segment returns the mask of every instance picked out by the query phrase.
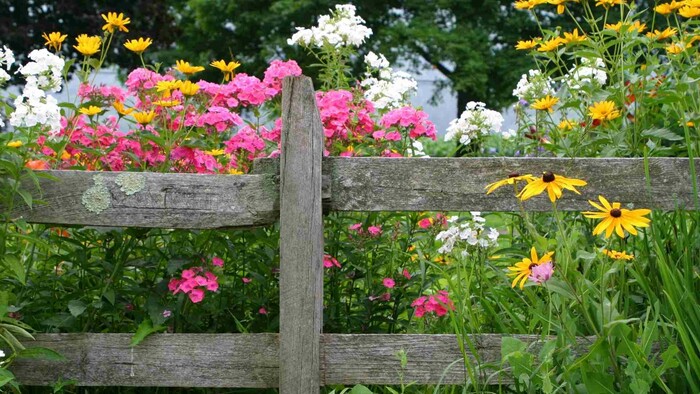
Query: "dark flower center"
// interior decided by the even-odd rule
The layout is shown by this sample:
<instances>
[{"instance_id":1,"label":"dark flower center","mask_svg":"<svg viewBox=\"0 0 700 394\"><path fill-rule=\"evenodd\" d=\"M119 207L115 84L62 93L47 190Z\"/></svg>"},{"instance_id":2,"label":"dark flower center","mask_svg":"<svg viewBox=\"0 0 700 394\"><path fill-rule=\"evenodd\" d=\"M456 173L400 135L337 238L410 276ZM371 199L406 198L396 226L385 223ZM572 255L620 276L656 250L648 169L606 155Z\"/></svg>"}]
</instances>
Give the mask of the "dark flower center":
<instances>
[{"instance_id":1,"label":"dark flower center","mask_svg":"<svg viewBox=\"0 0 700 394\"><path fill-rule=\"evenodd\" d=\"M529 265L528 270L532 270L532 268L536 267L538 264L533 263Z\"/></svg>"},{"instance_id":2,"label":"dark flower center","mask_svg":"<svg viewBox=\"0 0 700 394\"><path fill-rule=\"evenodd\" d=\"M509 173L508 178L514 178L520 176L520 174L516 172L510 174Z\"/></svg>"},{"instance_id":3,"label":"dark flower center","mask_svg":"<svg viewBox=\"0 0 700 394\"><path fill-rule=\"evenodd\" d=\"M614 208L609 212L610 216L615 217L613 218L618 218L622 216L622 213L620 209L616 208Z\"/></svg>"},{"instance_id":4,"label":"dark flower center","mask_svg":"<svg viewBox=\"0 0 700 394\"><path fill-rule=\"evenodd\" d=\"M548 171L543 173L542 180L547 183L553 182L555 179L555 177L553 173Z\"/></svg>"}]
</instances>

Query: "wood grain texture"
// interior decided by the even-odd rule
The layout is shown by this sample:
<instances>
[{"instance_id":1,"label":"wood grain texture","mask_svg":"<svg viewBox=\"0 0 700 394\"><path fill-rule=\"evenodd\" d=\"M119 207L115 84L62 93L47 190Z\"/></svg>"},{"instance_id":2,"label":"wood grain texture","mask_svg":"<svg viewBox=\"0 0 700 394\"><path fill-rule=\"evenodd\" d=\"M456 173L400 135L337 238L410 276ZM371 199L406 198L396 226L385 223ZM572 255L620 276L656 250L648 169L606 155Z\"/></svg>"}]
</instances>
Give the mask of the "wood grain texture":
<instances>
[{"instance_id":1,"label":"wood grain texture","mask_svg":"<svg viewBox=\"0 0 700 394\"><path fill-rule=\"evenodd\" d=\"M253 226L274 223L279 218L278 187L275 175L211 175L189 174L131 173L146 178L143 189L128 196L115 181L123 172L47 171L56 180L43 179L41 183L41 197L47 204L37 205L31 210L23 208L14 212L14 216L23 216L28 222L67 225L114 226L164 228L185 228L198 229ZM90 212L82 203L83 194L95 184L94 178L97 174L103 179L111 201L110 207L99 213Z\"/></svg>"},{"instance_id":2,"label":"wood grain texture","mask_svg":"<svg viewBox=\"0 0 700 394\"><path fill-rule=\"evenodd\" d=\"M60 379L74 379L82 386L209 387L247 387L258 388L278 386L278 355L279 343L277 334L153 334L131 351L129 334L37 334L37 341L27 343L27 347L40 346L59 351L68 360L60 362L20 360L11 369L23 385L49 385ZM403 373L403 383L430 384L463 384L465 380L464 366L456 335L430 335L322 334L320 340L320 385L341 384L401 384L401 366L396 355L401 349L407 353L408 364ZM502 335L482 334L471 337L483 366L481 380L492 384L513 382L507 374L498 376ZM531 335L510 335L527 343L529 353L536 355L541 347L540 337ZM592 343L593 338L579 338L580 351ZM468 357L475 366L474 359L469 353Z\"/></svg>"},{"instance_id":3,"label":"wood grain texture","mask_svg":"<svg viewBox=\"0 0 700 394\"><path fill-rule=\"evenodd\" d=\"M324 172L330 176L331 197L325 203L330 210L350 211L519 211L512 187L503 187L490 195L485 195L485 185L506 178L512 173L539 175L546 171L587 181L589 185L579 188L581 195L566 191L558 203L559 210L592 210L587 200L596 199L600 193L611 201L620 201L624 205L631 204L636 208L671 210L676 208L695 209L688 159L674 158L649 158L650 186L647 190L643 158L579 158L575 159L555 158L326 158L324 162ZM523 202L524 209L531 211L550 211L552 207L546 193ZM700 171L700 160L696 160L695 165Z\"/></svg>"},{"instance_id":4,"label":"wood grain texture","mask_svg":"<svg viewBox=\"0 0 700 394\"><path fill-rule=\"evenodd\" d=\"M319 354L320 350L320 335L322 324L323 275L322 271L323 249L322 188L321 172L323 145L323 130L311 80L307 77L286 77L283 82L282 113L282 136L280 166L280 381L280 394L311 394L319 392L320 382Z\"/></svg>"}]
</instances>

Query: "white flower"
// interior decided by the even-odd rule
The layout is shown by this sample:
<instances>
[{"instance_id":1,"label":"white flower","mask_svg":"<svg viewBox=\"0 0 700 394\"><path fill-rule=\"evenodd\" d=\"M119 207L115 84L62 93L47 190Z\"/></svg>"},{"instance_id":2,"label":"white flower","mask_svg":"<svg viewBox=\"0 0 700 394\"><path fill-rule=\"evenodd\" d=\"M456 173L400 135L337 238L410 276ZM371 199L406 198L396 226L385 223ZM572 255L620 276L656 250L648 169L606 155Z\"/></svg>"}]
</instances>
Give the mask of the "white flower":
<instances>
[{"instance_id":1,"label":"white flower","mask_svg":"<svg viewBox=\"0 0 700 394\"><path fill-rule=\"evenodd\" d=\"M351 46L358 47L368 38L372 35L372 30L364 25L364 20L355 14L356 10L355 6L351 4L335 5L335 10L331 11L331 15L321 15L318 20L318 25L310 28L297 28L297 32L287 41L289 45L295 45L297 44L308 47L322 47L329 45L336 47L344 47Z\"/></svg>"},{"instance_id":2,"label":"white flower","mask_svg":"<svg viewBox=\"0 0 700 394\"><path fill-rule=\"evenodd\" d=\"M382 53L378 55L371 51L364 57L365 62L370 68L380 70L385 69L390 67L390 63Z\"/></svg>"},{"instance_id":3,"label":"white flower","mask_svg":"<svg viewBox=\"0 0 700 394\"><path fill-rule=\"evenodd\" d=\"M529 70L528 74L523 74L512 94L520 100L523 100L529 103L533 102L537 99L546 95L554 95L555 93L553 87L553 79L546 77L538 70Z\"/></svg>"},{"instance_id":4,"label":"white flower","mask_svg":"<svg viewBox=\"0 0 700 394\"><path fill-rule=\"evenodd\" d=\"M485 218L481 217L479 212L472 212L472 220L456 224L457 218L453 217L448 220L449 223L456 223L446 230L440 232L436 237L436 241L442 241L442 245L438 250L439 253L450 253L462 241L462 256L467 256L469 247L486 248L497 245L497 241L499 234L497 230L489 227L488 232L484 227Z\"/></svg>"},{"instance_id":5,"label":"white flower","mask_svg":"<svg viewBox=\"0 0 700 394\"><path fill-rule=\"evenodd\" d=\"M411 97L415 95L417 91L417 83L411 75L402 71L394 71L391 67L387 59L381 54L377 55L372 51L365 56L365 62L368 66L365 78L360 84L365 90L364 96L368 101L372 102L375 108L380 110L387 109L394 109L402 107L408 104ZM378 74L378 78L374 77L373 74Z\"/></svg>"},{"instance_id":6,"label":"white flower","mask_svg":"<svg viewBox=\"0 0 700 394\"><path fill-rule=\"evenodd\" d=\"M61 91L63 69L65 62L62 58L45 49L33 50L28 56L33 61L21 66L17 72L23 75L26 80L27 86L35 86L42 90L56 92Z\"/></svg>"},{"instance_id":7,"label":"white flower","mask_svg":"<svg viewBox=\"0 0 700 394\"><path fill-rule=\"evenodd\" d=\"M607 76L603 59L597 58L593 59L581 58L580 64L570 69L568 74L564 76L564 83L568 86L570 90L578 90L586 86L602 87L607 81Z\"/></svg>"},{"instance_id":8,"label":"white flower","mask_svg":"<svg viewBox=\"0 0 700 394\"><path fill-rule=\"evenodd\" d=\"M0 358L5 357L5 353L1 350L0 351Z\"/></svg>"},{"instance_id":9,"label":"white flower","mask_svg":"<svg viewBox=\"0 0 700 394\"><path fill-rule=\"evenodd\" d=\"M490 133L500 133L501 128L504 121L503 116L498 112L491 110L485 108L485 104L481 102L469 102L459 118L450 122L445 137L445 141L449 141L457 138L461 144L469 144L471 140L483 135Z\"/></svg>"}]
</instances>

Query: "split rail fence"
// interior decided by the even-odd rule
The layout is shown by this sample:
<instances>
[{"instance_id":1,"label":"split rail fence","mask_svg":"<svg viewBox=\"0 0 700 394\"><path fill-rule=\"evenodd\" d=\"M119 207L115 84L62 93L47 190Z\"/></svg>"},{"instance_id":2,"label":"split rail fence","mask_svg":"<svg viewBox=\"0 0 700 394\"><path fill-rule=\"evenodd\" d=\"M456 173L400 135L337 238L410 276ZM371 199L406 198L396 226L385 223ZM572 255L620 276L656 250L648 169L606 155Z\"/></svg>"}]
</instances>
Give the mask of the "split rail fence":
<instances>
[{"instance_id":1,"label":"split rail fence","mask_svg":"<svg viewBox=\"0 0 700 394\"><path fill-rule=\"evenodd\" d=\"M27 346L42 346L57 350L69 360L64 362L20 360L12 368L20 383L31 385L50 385L60 379L74 379L82 386L230 387L253 388L280 387L280 392L306 394L319 392L319 386L331 384L399 384L401 367L396 355L401 349L408 353L408 363L403 372L403 382L422 384L464 384L465 372L458 341L455 335L428 335L322 334L322 305L323 211L518 211L517 201L506 191L485 195L484 186L511 173L539 173L546 170L589 181L580 196L570 193L557 204L560 210L589 210L588 200L600 194L641 207L668 210L695 206L688 159L665 158L635 159L590 158L322 158L323 131L310 78L298 77L284 80L282 154L280 160L258 160L249 176L143 173L146 182L142 191L126 196L114 182L119 173L99 173L111 195L111 207L96 215L80 204L83 193L94 184L95 171L51 171L57 179L41 183L42 198L47 204L18 212L30 222L66 225L202 229L258 226L280 221L280 334L154 334L136 347L130 347L130 334L91 333L67 334L40 334ZM479 334L471 337L481 363L500 363L501 334ZM525 204L528 211L549 211L552 206L546 197L537 197ZM537 347L539 336L512 335ZM483 379L494 379L494 375L484 374ZM476 355L466 352L472 363ZM588 338L580 338L583 347Z\"/></svg>"}]
</instances>

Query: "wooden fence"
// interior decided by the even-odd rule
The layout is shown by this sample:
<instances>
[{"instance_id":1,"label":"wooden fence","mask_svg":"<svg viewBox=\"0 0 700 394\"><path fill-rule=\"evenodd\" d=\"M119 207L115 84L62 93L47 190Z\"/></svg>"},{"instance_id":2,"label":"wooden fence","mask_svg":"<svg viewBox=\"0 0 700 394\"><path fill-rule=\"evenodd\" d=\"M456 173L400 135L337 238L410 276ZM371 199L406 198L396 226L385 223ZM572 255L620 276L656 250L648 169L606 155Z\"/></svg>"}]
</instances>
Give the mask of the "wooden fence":
<instances>
[{"instance_id":1,"label":"wooden fence","mask_svg":"<svg viewBox=\"0 0 700 394\"><path fill-rule=\"evenodd\" d=\"M57 179L41 183L45 205L18 212L30 222L69 225L204 229L256 226L280 221L280 334L154 334L136 347L129 347L129 334L40 334L29 346L45 346L64 354L68 362L21 360L12 367L21 384L46 385L61 379L74 379L82 386L236 387L279 387L282 393L310 394L327 384L399 384L401 380L420 384L465 383L465 373L457 338L453 335L366 335L322 334L322 305L323 211L518 211L517 202L508 190L485 195L484 186L513 172L538 174L546 170L589 181L580 196L569 192L558 204L560 210L590 210L587 200L603 194L610 199L632 203L636 207L670 210L695 206L688 159L609 159L509 158L322 158L323 133L311 81L307 77L286 78L283 90L283 112L282 157L278 160L258 160L250 176L141 173L139 192L125 193L117 183L121 174L74 171L51 171ZM473 362L476 355L482 364L500 363L501 334L480 334L471 337L478 355L467 353ZM109 207L98 213L87 210L82 203L83 193L98 183L108 191ZM552 209L547 197L537 197L525 203L529 211L546 211ZM408 353L408 363L403 372L396 355L401 349ZM531 344L536 349L540 336L511 335ZM495 383L503 377L484 370L481 378ZM581 347L591 342L590 338L580 338Z\"/></svg>"}]
</instances>

